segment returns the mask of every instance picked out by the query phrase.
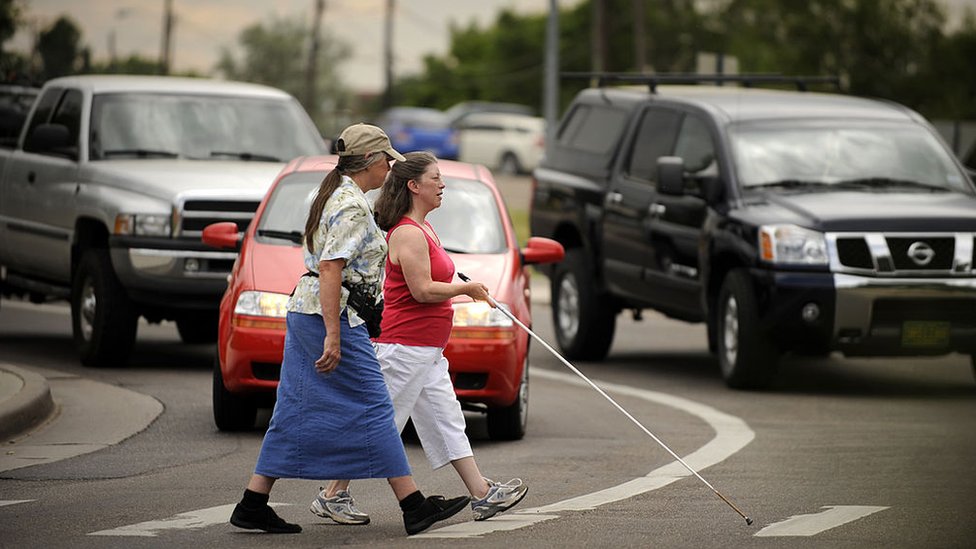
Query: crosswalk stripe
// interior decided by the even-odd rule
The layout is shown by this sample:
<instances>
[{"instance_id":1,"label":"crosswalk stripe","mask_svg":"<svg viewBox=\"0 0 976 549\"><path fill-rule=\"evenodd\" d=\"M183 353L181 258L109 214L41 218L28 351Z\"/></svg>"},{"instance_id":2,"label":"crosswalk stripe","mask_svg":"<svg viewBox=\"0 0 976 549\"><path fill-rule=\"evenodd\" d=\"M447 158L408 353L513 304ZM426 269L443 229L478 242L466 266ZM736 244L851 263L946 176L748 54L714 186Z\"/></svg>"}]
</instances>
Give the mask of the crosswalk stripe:
<instances>
[{"instance_id":1,"label":"crosswalk stripe","mask_svg":"<svg viewBox=\"0 0 976 549\"><path fill-rule=\"evenodd\" d=\"M759 537L812 536L822 532L865 517L889 508L882 506L823 506L825 510L818 513L793 516L786 520L766 526L753 536Z\"/></svg>"},{"instance_id":2,"label":"crosswalk stripe","mask_svg":"<svg viewBox=\"0 0 976 549\"><path fill-rule=\"evenodd\" d=\"M519 510L494 517L488 521L462 523L436 529L414 536L418 538L474 538L496 531L514 530L559 517L554 513L595 509L600 506L625 499L663 487L692 474L675 460L645 475L606 489L538 507ZM682 459L692 467L699 471L720 462L734 454L751 442L756 435L743 420L700 403L664 393L645 390L623 385L594 381L606 391L623 394L677 409L703 420L715 430L715 438ZM571 375L547 370L533 370L530 375L586 387L584 382Z\"/></svg>"},{"instance_id":3,"label":"crosswalk stripe","mask_svg":"<svg viewBox=\"0 0 976 549\"><path fill-rule=\"evenodd\" d=\"M228 523L231 514L236 504L229 504L220 506L197 510L185 513L181 513L165 519L144 522L101 531L92 532L87 535L96 536L121 536L144 537L155 537L161 532L171 530L187 530L198 529L216 525ZM272 508L287 505L282 503L271 503Z\"/></svg>"},{"instance_id":4,"label":"crosswalk stripe","mask_svg":"<svg viewBox=\"0 0 976 549\"><path fill-rule=\"evenodd\" d=\"M30 499L26 500L0 500L0 507L25 503L31 502L36 500Z\"/></svg>"}]
</instances>

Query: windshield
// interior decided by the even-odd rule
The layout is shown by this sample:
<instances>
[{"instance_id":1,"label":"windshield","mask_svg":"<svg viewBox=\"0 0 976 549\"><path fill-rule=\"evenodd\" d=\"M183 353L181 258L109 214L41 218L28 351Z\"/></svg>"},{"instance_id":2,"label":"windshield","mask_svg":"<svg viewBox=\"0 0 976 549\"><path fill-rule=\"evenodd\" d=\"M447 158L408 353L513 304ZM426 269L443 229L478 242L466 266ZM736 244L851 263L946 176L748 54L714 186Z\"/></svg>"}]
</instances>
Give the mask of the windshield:
<instances>
[{"instance_id":1,"label":"windshield","mask_svg":"<svg viewBox=\"0 0 976 549\"><path fill-rule=\"evenodd\" d=\"M427 219L434 228L444 248L453 253L491 254L504 252L507 248L501 216L493 194L488 186L481 182L473 180L444 178L445 186L442 205L428 214ZM308 210L322 180L325 176L325 172L300 172L285 176L274 189L257 227L257 238L263 242L281 245L297 245L303 233ZM377 190L366 194L371 200L376 198Z\"/></svg>"},{"instance_id":2,"label":"windshield","mask_svg":"<svg viewBox=\"0 0 976 549\"><path fill-rule=\"evenodd\" d=\"M182 158L198 160L223 160L232 159L283 162L298 156L327 153L326 147L300 106L292 100L228 96L183 95L140 93L98 95L93 99L90 155L92 160L106 160L124 158Z\"/></svg>"},{"instance_id":3,"label":"windshield","mask_svg":"<svg viewBox=\"0 0 976 549\"><path fill-rule=\"evenodd\" d=\"M929 191L972 191L947 151L932 134L921 125L902 123L872 123L840 120L812 121L786 121L742 124L730 128L730 138L740 183L745 188L776 186L813 190L838 185L856 185L863 188L909 187Z\"/></svg>"}]
</instances>

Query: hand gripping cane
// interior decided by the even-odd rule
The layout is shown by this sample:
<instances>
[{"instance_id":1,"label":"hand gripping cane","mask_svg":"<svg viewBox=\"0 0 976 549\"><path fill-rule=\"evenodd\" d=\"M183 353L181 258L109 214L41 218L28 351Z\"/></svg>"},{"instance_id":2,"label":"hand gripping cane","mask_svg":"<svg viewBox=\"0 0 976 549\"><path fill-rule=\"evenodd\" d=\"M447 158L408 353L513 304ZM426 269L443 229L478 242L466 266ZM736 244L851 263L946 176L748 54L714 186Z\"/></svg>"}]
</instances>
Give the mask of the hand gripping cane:
<instances>
[{"instance_id":1,"label":"hand gripping cane","mask_svg":"<svg viewBox=\"0 0 976 549\"><path fill-rule=\"evenodd\" d=\"M489 294L488 301L544 347L574 373L582 379L601 395L663 448L682 465L717 495L723 501L727 504L746 521L747 525L751 525L754 521L744 514L739 508L723 495L656 436L629 413L604 391L589 379L548 344L520 321L509 311L505 307L501 307ZM459 272L458 277L466 282L471 282L467 276Z\"/></svg>"}]
</instances>

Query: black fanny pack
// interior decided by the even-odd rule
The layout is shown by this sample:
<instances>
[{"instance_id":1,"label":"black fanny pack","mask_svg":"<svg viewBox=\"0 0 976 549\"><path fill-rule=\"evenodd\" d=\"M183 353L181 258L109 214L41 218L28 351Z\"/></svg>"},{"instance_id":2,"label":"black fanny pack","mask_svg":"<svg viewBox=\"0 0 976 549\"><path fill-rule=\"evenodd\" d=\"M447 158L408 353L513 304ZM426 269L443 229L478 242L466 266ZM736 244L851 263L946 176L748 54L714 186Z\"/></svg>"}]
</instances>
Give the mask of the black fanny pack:
<instances>
[{"instance_id":1,"label":"black fanny pack","mask_svg":"<svg viewBox=\"0 0 976 549\"><path fill-rule=\"evenodd\" d=\"M384 307L383 299L376 300L372 291L372 286L363 283L354 285L343 280L342 285L348 290L349 294L347 301L347 306L351 307L361 319L365 322L370 338L380 337L381 332L381 324ZM303 276L309 276L318 278L318 274L308 270Z\"/></svg>"}]
</instances>

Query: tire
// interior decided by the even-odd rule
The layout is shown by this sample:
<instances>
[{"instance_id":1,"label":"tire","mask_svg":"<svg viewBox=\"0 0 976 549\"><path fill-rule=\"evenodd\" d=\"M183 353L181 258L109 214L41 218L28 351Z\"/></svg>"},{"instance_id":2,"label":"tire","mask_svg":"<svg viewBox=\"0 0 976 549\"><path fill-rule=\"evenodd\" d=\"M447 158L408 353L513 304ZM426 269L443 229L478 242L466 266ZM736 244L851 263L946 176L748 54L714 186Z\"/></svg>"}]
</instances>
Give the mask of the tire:
<instances>
[{"instance_id":1,"label":"tire","mask_svg":"<svg viewBox=\"0 0 976 549\"><path fill-rule=\"evenodd\" d=\"M182 341L187 344L192 344L213 343L217 341L218 333L219 318L217 312L201 312L194 316L189 316L177 319L176 322L177 330Z\"/></svg>"},{"instance_id":2,"label":"tire","mask_svg":"<svg viewBox=\"0 0 976 549\"><path fill-rule=\"evenodd\" d=\"M73 338L83 365L90 367L124 366L127 362L135 340L138 316L124 289L114 273L108 251L102 248L95 248L84 251L74 275L71 294L71 306Z\"/></svg>"},{"instance_id":3,"label":"tire","mask_svg":"<svg viewBox=\"0 0 976 549\"><path fill-rule=\"evenodd\" d=\"M582 360L601 360L606 357L613 339L615 328L616 312L611 305L609 296L598 294L594 288L593 275L584 252L579 249L571 249L566 252L564 260L555 266L551 280L552 310L553 325L558 343L566 358Z\"/></svg>"},{"instance_id":4,"label":"tire","mask_svg":"<svg viewBox=\"0 0 976 549\"><path fill-rule=\"evenodd\" d=\"M213 371L213 386L212 397L214 421L218 429L222 431L240 431L253 429L255 424L258 406L256 400L231 393L225 388L219 358L219 352L215 352Z\"/></svg>"},{"instance_id":5,"label":"tire","mask_svg":"<svg viewBox=\"0 0 976 549\"><path fill-rule=\"evenodd\" d=\"M717 307L717 353L723 379L729 387L739 389L759 389L768 387L776 373L780 354L772 341L760 328L757 302L754 289L746 271L738 269L730 272L723 282L719 295Z\"/></svg>"},{"instance_id":6,"label":"tire","mask_svg":"<svg viewBox=\"0 0 976 549\"><path fill-rule=\"evenodd\" d=\"M515 154L511 152L505 152L502 156L499 162L499 167L498 169L499 173L507 175L518 175L522 170L521 166Z\"/></svg>"},{"instance_id":7,"label":"tire","mask_svg":"<svg viewBox=\"0 0 976 549\"><path fill-rule=\"evenodd\" d=\"M529 394L529 371L528 358L526 357L516 399L511 406L491 408L487 409L487 428L489 436L492 440L519 440L523 438L527 429Z\"/></svg>"}]
</instances>

